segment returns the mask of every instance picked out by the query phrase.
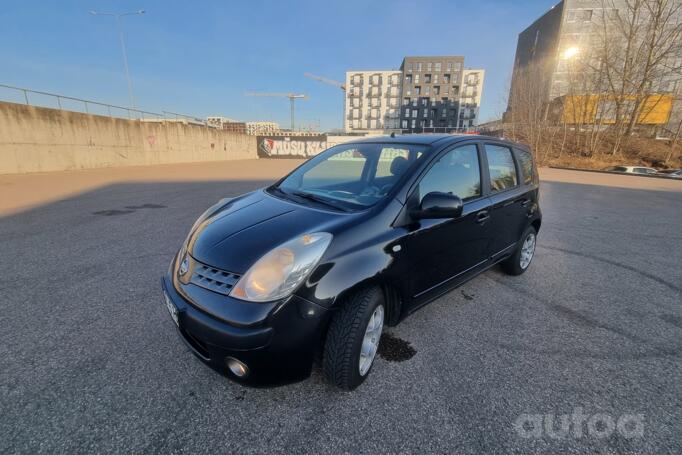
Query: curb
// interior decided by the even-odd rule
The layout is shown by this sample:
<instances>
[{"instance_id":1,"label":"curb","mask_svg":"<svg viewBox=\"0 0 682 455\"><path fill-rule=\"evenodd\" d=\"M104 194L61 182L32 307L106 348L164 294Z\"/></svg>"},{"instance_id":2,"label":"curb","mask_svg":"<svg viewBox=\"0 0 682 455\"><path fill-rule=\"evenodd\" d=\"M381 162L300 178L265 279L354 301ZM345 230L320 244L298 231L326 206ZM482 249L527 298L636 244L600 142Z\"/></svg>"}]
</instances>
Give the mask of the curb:
<instances>
[{"instance_id":1,"label":"curb","mask_svg":"<svg viewBox=\"0 0 682 455\"><path fill-rule=\"evenodd\" d=\"M567 170L576 171L597 173L606 174L618 175L632 177L640 177L661 179L672 180L681 180L673 177L669 177L661 175L649 174L640 174L628 173L612 171L589 169L575 168L570 167L552 166L547 166L548 168L553 169Z\"/></svg>"}]
</instances>

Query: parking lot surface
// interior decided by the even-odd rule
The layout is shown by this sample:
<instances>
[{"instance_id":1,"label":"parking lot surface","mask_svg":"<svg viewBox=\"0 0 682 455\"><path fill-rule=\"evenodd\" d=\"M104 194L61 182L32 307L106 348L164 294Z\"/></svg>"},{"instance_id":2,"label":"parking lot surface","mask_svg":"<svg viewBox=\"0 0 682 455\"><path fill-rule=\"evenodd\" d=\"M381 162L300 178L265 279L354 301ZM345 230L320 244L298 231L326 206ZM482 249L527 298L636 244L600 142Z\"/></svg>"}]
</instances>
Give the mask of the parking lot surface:
<instances>
[{"instance_id":1,"label":"parking lot surface","mask_svg":"<svg viewBox=\"0 0 682 455\"><path fill-rule=\"evenodd\" d=\"M530 453L565 451L575 453L681 453L682 442L682 182L542 169L541 204L544 216L535 259L526 275L510 277L493 268L387 331L398 350L379 357L368 380L356 392L340 392L325 384L318 369L305 382L269 389L244 388L202 365L181 342L162 302L159 280L196 217L215 201L266 185L293 167L297 161L258 161L1 177L0 262L0 453L112 452L179 453L347 452ZM571 423L577 414L586 418L562 435L562 415ZM628 419L641 425L620 430L607 425ZM538 433L527 422L542 422Z\"/></svg>"}]
</instances>

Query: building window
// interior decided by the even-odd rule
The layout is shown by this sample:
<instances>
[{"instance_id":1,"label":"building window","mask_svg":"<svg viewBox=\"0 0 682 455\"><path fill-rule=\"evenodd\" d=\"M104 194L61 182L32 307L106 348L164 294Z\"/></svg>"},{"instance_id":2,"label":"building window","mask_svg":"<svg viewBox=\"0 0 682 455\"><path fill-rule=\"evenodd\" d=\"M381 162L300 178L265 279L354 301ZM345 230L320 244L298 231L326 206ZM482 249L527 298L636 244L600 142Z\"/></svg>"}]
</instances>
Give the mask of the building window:
<instances>
[{"instance_id":1,"label":"building window","mask_svg":"<svg viewBox=\"0 0 682 455\"><path fill-rule=\"evenodd\" d=\"M437 72L440 72L441 70L441 62L437 62L436 64L435 62L435 69L433 69Z\"/></svg>"},{"instance_id":2,"label":"building window","mask_svg":"<svg viewBox=\"0 0 682 455\"><path fill-rule=\"evenodd\" d=\"M412 112L412 116L413 118L417 118L418 114L418 109L413 109Z\"/></svg>"},{"instance_id":3,"label":"building window","mask_svg":"<svg viewBox=\"0 0 682 455\"><path fill-rule=\"evenodd\" d=\"M436 95L440 95L440 86L435 86L433 87L434 91L433 94Z\"/></svg>"},{"instance_id":4,"label":"building window","mask_svg":"<svg viewBox=\"0 0 682 455\"><path fill-rule=\"evenodd\" d=\"M448 72L452 71L452 70L453 65L451 61L447 62L447 70Z\"/></svg>"},{"instance_id":5,"label":"building window","mask_svg":"<svg viewBox=\"0 0 682 455\"><path fill-rule=\"evenodd\" d=\"M576 22L587 22L591 21L593 11L590 9L583 10L568 10L567 15L567 22L571 23Z\"/></svg>"},{"instance_id":6,"label":"building window","mask_svg":"<svg viewBox=\"0 0 682 455\"><path fill-rule=\"evenodd\" d=\"M428 104L428 98L420 98L421 104L421 106L427 106Z\"/></svg>"},{"instance_id":7,"label":"building window","mask_svg":"<svg viewBox=\"0 0 682 455\"><path fill-rule=\"evenodd\" d=\"M454 71L458 72L459 71L461 70L461 62L454 62Z\"/></svg>"},{"instance_id":8,"label":"building window","mask_svg":"<svg viewBox=\"0 0 682 455\"><path fill-rule=\"evenodd\" d=\"M401 124L403 129L407 129L408 125L408 121L406 120L402 120Z\"/></svg>"},{"instance_id":9,"label":"building window","mask_svg":"<svg viewBox=\"0 0 682 455\"><path fill-rule=\"evenodd\" d=\"M427 71L431 71L432 69L432 62L427 62Z\"/></svg>"},{"instance_id":10,"label":"building window","mask_svg":"<svg viewBox=\"0 0 682 455\"><path fill-rule=\"evenodd\" d=\"M424 77L424 83L431 83L431 79L432 80L431 74L425 74Z\"/></svg>"},{"instance_id":11,"label":"building window","mask_svg":"<svg viewBox=\"0 0 682 455\"><path fill-rule=\"evenodd\" d=\"M413 98L415 99L412 99L412 106L416 107L418 102L417 98Z\"/></svg>"},{"instance_id":12,"label":"building window","mask_svg":"<svg viewBox=\"0 0 682 455\"><path fill-rule=\"evenodd\" d=\"M442 109L441 113L441 117L445 118L447 115L447 109Z\"/></svg>"},{"instance_id":13,"label":"building window","mask_svg":"<svg viewBox=\"0 0 682 455\"><path fill-rule=\"evenodd\" d=\"M416 74L414 79L415 83L420 83L420 75L418 74Z\"/></svg>"},{"instance_id":14,"label":"building window","mask_svg":"<svg viewBox=\"0 0 682 455\"><path fill-rule=\"evenodd\" d=\"M410 63L408 63L406 69L406 71L411 72L412 70L412 64Z\"/></svg>"},{"instance_id":15,"label":"building window","mask_svg":"<svg viewBox=\"0 0 682 455\"><path fill-rule=\"evenodd\" d=\"M456 86L453 86L452 94L454 95L458 95L459 91L459 86L455 85Z\"/></svg>"},{"instance_id":16,"label":"building window","mask_svg":"<svg viewBox=\"0 0 682 455\"><path fill-rule=\"evenodd\" d=\"M424 93L425 95L429 95L430 93L430 86L426 85L428 86L425 86Z\"/></svg>"},{"instance_id":17,"label":"building window","mask_svg":"<svg viewBox=\"0 0 682 455\"><path fill-rule=\"evenodd\" d=\"M421 87L419 86L415 86L414 89L415 95L419 96L421 93Z\"/></svg>"},{"instance_id":18,"label":"building window","mask_svg":"<svg viewBox=\"0 0 682 455\"><path fill-rule=\"evenodd\" d=\"M411 84L412 82L412 74L408 74L405 76L405 80L407 84Z\"/></svg>"},{"instance_id":19,"label":"building window","mask_svg":"<svg viewBox=\"0 0 682 455\"><path fill-rule=\"evenodd\" d=\"M405 111L405 117L408 118L410 117L410 110L408 107Z\"/></svg>"},{"instance_id":20,"label":"building window","mask_svg":"<svg viewBox=\"0 0 682 455\"><path fill-rule=\"evenodd\" d=\"M447 97L443 97L441 100L443 105L445 105L443 106L447 105L448 101L448 98Z\"/></svg>"},{"instance_id":21,"label":"building window","mask_svg":"<svg viewBox=\"0 0 682 455\"><path fill-rule=\"evenodd\" d=\"M409 105L410 101L410 98L409 97L405 97L403 101L403 105L405 106Z\"/></svg>"},{"instance_id":22,"label":"building window","mask_svg":"<svg viewBox=\"0 0 682 455\"><path fill-rule=\"evenodd\" d=\"M415 62L416 70L416 71L421 72L422 70L422 64L421 62L417 62L416 64Z\"/></svg>"},{"instance_id":23,"label":"building window","mask_svg":"<svg viewBox=\"0 0 682 455\"><path fill-rule=\"evenodd\" d=\"M436 84L440 83L439 82L439 74L435 74L433 77L433 82Z\"/></svg>"},{"instance_id":24,"label":"building window","mask_svg":"<svg viewBox=\"0 0 682 455\"><path fill-rule=\"evenodd\" d=\"M424 109L422 115L424 118L428 118L429 111L427 110L429 109Z\"/></svg>"},{"instance_id":25,"label":"building window","mask_svg":"<svg viewBox=\"0 0 682 455\"><path fill-rule=\"evenodd\" d=\"M433 118L437 117L437 109L431 109L431 117Z\"/></svg>"},{"instance_id":26,"label":"building window","mask_svg":"<svg viewBox=\"0 0 682 455\"><path fill-rule=\"evenodd\" d=\"M443 82L444 84L448 84L450 83L451 75L449 74L444 74L443 77Z\"/></svg>"},{"instance_id":27,"label":"building window","mask_svg":"<svg viewBox=\"0 0 682 455\"><path fill-rule=\"evenodd\" d=\"M412 129L416 128L416 120L412 120L411 123L411 128L414 128Z\"/></svg>"},{"instance_id":28,"label":"building window","mask_svg":"<svg viewBox=\"0 0 682 455\"><path fill-rule=\"evenodd\" d=\"M408 88L406 91L406 95L410 96L411 94L411 90Z\"/></svg>"}]
</instances>

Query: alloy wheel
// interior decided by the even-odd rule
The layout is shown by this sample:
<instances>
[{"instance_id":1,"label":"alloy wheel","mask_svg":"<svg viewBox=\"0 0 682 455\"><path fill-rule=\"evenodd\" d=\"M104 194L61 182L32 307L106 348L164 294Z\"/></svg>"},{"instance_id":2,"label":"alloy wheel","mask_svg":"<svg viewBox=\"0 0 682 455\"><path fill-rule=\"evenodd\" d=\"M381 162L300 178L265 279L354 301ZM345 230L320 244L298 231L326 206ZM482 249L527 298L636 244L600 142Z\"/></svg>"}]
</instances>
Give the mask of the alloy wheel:
<instances>
[{"instance_id":1,"label":"alloy wheel","mask_svg":"<svg viewBox=\"0 0 682 455\"><path fill-rule=\"evenodd\" d=\"M384 310L383 305L378 305L375 309L370 318L366 329L361 348L359 362L359 372L361 376L366 375L372 364L377 351L383 327L384 319Z\"/></svg>"}]
</instances>

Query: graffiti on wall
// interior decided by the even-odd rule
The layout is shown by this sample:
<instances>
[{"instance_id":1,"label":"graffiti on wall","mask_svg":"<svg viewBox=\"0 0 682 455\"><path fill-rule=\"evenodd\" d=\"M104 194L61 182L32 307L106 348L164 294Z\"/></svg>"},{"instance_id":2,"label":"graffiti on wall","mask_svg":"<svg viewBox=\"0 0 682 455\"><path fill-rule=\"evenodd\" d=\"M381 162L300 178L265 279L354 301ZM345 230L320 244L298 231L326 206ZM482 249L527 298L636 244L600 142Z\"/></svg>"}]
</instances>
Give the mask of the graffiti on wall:
<instances>
[{"instance_id":1,"label":"graffiti on wall","mask_svg":"<svg viewBox=\"0 0 682 455\"><path fill-rule=\"evenodd\" d=\"M318 154L327 148L326 136L306 136L294 137L272 136L260 136L258 139L258 156L262 158L275 158L279 157L286 158L304 158L314 156Z\"/></svg>"}]
</instances>

